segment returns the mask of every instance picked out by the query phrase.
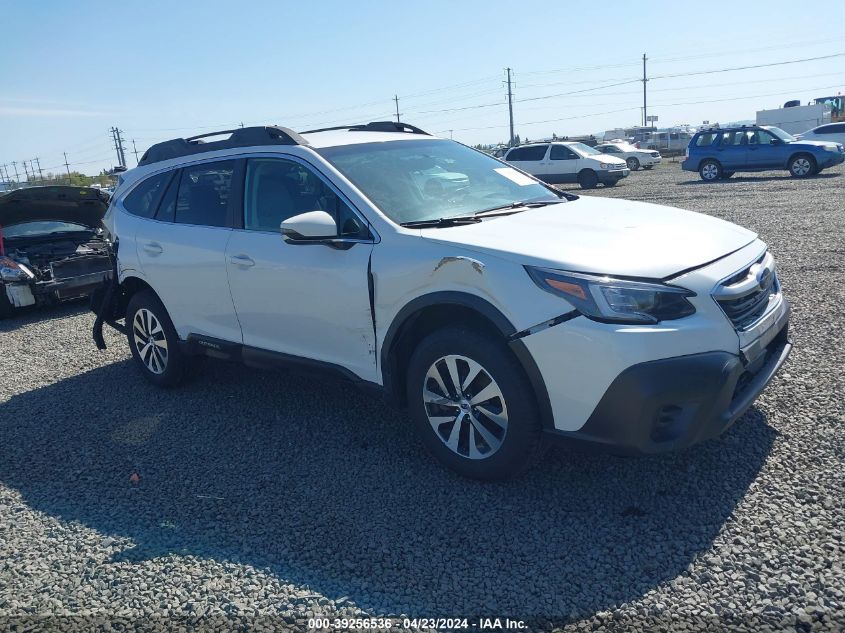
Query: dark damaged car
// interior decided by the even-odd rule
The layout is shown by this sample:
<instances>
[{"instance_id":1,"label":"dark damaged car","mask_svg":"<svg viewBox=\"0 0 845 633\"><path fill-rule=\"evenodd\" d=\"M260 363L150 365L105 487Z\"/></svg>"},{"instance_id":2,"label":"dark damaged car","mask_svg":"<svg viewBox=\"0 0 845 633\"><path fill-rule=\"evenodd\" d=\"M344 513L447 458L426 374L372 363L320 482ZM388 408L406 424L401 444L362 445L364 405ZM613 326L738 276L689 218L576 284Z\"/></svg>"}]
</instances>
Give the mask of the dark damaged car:
<instances>
[{"instance_id":1,"label":"dark damaged car","mask_svg":"<svg viewBox=\"0 0 845 633\"><path fill-rule=\"evenodd\" d=\"M112 269L109 244L102 229L102 219L108 207L108 194L92 188L61 186L48 186L17 190L0 196L0 318L9 316L18 308L34 305L47 305L88 296L110 277Z\"/></svg>"}]
</instances>

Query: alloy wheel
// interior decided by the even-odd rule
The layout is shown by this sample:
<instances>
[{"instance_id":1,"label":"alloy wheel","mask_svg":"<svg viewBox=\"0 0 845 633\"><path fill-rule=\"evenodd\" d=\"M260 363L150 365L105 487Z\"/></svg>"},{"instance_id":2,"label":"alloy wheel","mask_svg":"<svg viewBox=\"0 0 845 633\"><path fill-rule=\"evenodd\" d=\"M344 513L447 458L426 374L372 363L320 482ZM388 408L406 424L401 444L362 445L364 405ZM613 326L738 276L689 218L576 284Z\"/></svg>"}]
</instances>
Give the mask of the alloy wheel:
<instances>
[{"instance_id":1,"label":"alloy wheel","mask_svg":"<svg viewBox=\"0 0 845 633\"><path fill-rule=\"evenodd\" d=\"M794 175L798 176L802 176L806 175L811 171L812 167L810 161L806 158L800 157L793 161L792 167L792 171Z\"/></svg>"},{"instance_id":2,"label":"alloy wheel","mask_svg":"<svg viewBox=\"0 0 845 633\"><path fill-rule=\"evenodd\" d=\"M166 337L161 324L154 314L145 307L137 311L133 319L133 336L137 352L141 360L150 371L155 374L162 374L167 367L168 355L168 347Z\"/></svg>"},{"instance_id":3,"label":"alloy wheel","mask_svg":"<svg viewBox=\"0 0 845 633\"><path fill-rule=\"evenodd\" d=\"M709 163L704 165L702 169L702 176L707 180L712 180L718 178L718 168L714 163Z\"/></svg>"},{"instance_id":4,"label":"alloy wheel","mask_svg":"<svg viewBox=\"0 0 845 633\"><path fill-rule=\"evenodd\" d=\"M433 430L439 439L451 450L459 456L475 460L488 458L500 449L507 433L508 421L508 411L502 390L487 370L474 360L460 355L448 355L440 358L431 365L425 376L422 392L426 414Z\"/></svg>"}]
</instances>

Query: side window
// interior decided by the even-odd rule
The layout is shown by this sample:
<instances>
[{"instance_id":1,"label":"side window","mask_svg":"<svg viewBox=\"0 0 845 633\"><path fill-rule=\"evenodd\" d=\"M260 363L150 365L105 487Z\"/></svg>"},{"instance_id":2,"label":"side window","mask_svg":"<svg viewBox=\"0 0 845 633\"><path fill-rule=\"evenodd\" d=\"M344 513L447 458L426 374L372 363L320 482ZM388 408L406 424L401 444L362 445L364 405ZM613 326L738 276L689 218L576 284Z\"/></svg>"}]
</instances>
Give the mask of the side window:
<instances>
[{"instance_id":1,"label":"side window","mask_svg":"<svg viewBox=\"0 0 845 633\"><path fill-rule=\"evenodd\" d=\"M507 159L509 161L540 161L544 159L548 145L538 145L536 146L530 146L515 148L508 154Z\"/></svg>"},{"instance_id":2,"label":"side window","mask_svg":"<svg viewBox=\"0 0 845 633\"><path fill-rule=\"evenodd\" d=\"M729 131L725 131L727 132L722 132L719 136L719 144L722 146L728 146L732 145L732 141L734 132Z\"/></svg>"},{"instance_id":3,"label":"side window","mask_svg":"<svg viewBox=\"0 0 845 633\"><path fill-rule=\"evenodd\" d=\"M248 159L244 197L244 229L278 233L282 221L299 214L319 210L326 211L335 218L340 236L367 239L369 233L364 223L340 197L319 177L310 170L297 162L274 158L262 159Z\"/></svg>"},{"instance_id":4,"label":"side window","mask_svg":"<svg viewBox=\"0 0 845 633\"><path fill-rule=\"evenodd\" d=\"M733 141L733 145L744 145L749 143L751 138L754 137L754 132L749 131L747 132L738 131L734 133Z\"/></svg>"},{"instance_id":5,"label":"side window","mask_svg":"<svg viewBox=\"0 0 845 633\"><path fill-rule=\"evenodd\" d=\"M123 204L124 208L130 213L139 217L150 218L155 214L156 206L163 189L167 184L172 172L165 172L148 178L135 187L129 195L124 199Z\"/></svg>"},{"instance_id":6,"label":"side window","mask_svg":"<svg viewBox=\"0 0 845 633\"><path fill-rule=\"evenodd\" d=\"M752 132L748 132L749 138L749 144L754 145L770 145L773 139L774 141L774 136L768 132L764 130L755 130Z\"/></svg>"},{"instance_id":7,"label":"side window","mask_svg":"<svg viewBox=\"0 0 845 633\"><path fill-rule=\"evenodd\" d=\"M180 180L175 209L175 223L220 227L226 226L227 213L232 176L234 168L234 161L220 161L183 168Z\"/></svg>"},{"instance_id":8,"label":"side window","mask_svg":"<svg viewBox=\"0 0 845 633\"><path fill-rule=\"evenodd\" d=\"M814 132L816 134L828 134L834 132L834 125L826 125L815 129Z\"/></svg>"},{"instance_id":9,"label":"side window","mask_svg":"<svg viewBox=\"0 0 845 633\"><path fill-rule=\"evenodd\" d=\"M579 158L577 154L567 147L563 145L553 145L550 155L550 160L573 160Z\"/></svg>"},{"instance_id":10,"label":"side window","mask_svg":"<svg viewBox=\"0 0 845 633\"><path fill-rule=\"evenodd\" d=\"M845 133L845 123L838 123L840 124L835 124L830 126L831 129L830 133L834 133L841 134Z\"/></svg>"},{"instance_id":11,"label":"side window","mask_svg":"<svg viewBox=\"0 0 845 633\"><path fill-rule=\"evenodd\" d=\"M708 146L713 144L716 138L716 134L712 133L701 133L696 140L696 146L700 147L704 146Z\"/></svg>"}]
</instances>

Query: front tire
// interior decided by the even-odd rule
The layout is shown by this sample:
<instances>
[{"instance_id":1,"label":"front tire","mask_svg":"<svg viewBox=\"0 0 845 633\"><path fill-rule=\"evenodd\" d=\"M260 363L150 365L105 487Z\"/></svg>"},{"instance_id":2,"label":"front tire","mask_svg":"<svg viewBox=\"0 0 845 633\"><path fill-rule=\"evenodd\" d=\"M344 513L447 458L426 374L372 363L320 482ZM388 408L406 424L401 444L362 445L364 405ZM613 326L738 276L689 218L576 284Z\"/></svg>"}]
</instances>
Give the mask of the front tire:
<instances>
[{"instance_id":1,"label":"front tire","mask_svg":"<svg viewBox=\"0 0 845 633\"><path fill-rule=\"evenodd\" d=\"M407 396L410 415L425 446L440 462L465 477L486 480L504 480L521 474L539 457L542 447L540 421L533 390L506 346L493 336L462 328L447 328L433 332L418 345L411 358L407 375Z\"/></svg>"},{"instance_id":2,"label":"front tire","mask_svg":"<svg viewBox=\"0 0 845 633\"><path fill-rule=\"evenodd\" d=\"M589 169L585 169L578 174L578 183L582 189L593 189L597 187L598 183L598 178L596 172Z\"/></svg>"},{"instance_id":3,"label":"front tire","mask_svg":"<svg viewBox=\"0 0 845 633\"><path fill-rule=\"evenodd\" d=\"M712 182L717 180L721 177L722 171L721 165L716 160L705 160L700 166L699 172L701 179L707 182Z\"/></svg>"},{"instance_id":4,"label":"front tire","mask_svg":"<svg viewBox=\"0 0 845 633\"><path fill-rule=\"evenodd\" d=\"M177 334L164 306L151 290L143 290L132 296L127 307L126 322L127 338L132 355L144 378L156 386L171 387L180 383L184 377L187 361L185 354L181 351Z\"/></svg>"},{"instance_id":5,"label":"front tire","mask_svg":"<svg viewBox=\"0 0 845 633\"><path fill-rule=\"evenodd\" d=\"M632 171L637 171L640 167L640 163L638 159L634 157L631 157L626 160L627 167Z\"/></svg>"},{"instance_id":6,"label":"front tire","mask_svg":"<svg viewBox=\"0 0 845 633\"><path fill-rule=\"evenodd\" d=\"M805 178L813 175L816 171L816 164L814 158L808 154L798 154L789 161L788 168L791 175L797 178Z\"/></svg>"}]
</instances>

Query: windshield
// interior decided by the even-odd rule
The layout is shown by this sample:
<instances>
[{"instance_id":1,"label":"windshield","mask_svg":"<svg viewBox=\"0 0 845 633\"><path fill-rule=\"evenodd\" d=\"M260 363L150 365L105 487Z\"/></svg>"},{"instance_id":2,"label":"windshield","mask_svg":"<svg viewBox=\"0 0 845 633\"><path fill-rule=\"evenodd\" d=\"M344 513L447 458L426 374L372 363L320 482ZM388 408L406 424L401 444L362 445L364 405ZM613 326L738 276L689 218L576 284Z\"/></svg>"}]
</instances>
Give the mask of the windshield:
<instances>
[{"instance_id":1,"label":"windshield","mask_svg":"<svg viewBox=\"0 0 845 633\"><path fill-rule=\"evenodd\" d=\"M40 236L63 232L90 232L94 230L90 227L74 223L55 221L38 221L17 224L12 226L2 227L3 236L7 239Z\"/></svg>"},{"instance_id":2,"label":"windshield","mask_svg":"<svg viewBox=\"0 0 845 633\"><path fill-rule=\"evenodd\" d=\"M602 153L599 151L583 143L572 143L567 145L569 147L578 153L583 156L598 155Z\"/></svg>"},{"instance_id":3,"label":"windshield","mask_svg":"<svg viewBox=\"0 0 845 633\"><path fill-rule=\"evenodd\" d=\"M517 202L560 202L560 197L535 180L485 154L447 139L426 139L359 144L320 149L316 150L353 183L387 216L397 224L468 215Z\"/></svg>"},{"instance_id":4,"label":"windshield","mask_svg":"<svg viewBox=\"0 0 845 633\"><path fill-rule=\"evenodd\" d=\"M765 129L780 139L787 142L797 140L796 138L783 130L777 127L771 126L766 126L762 129Z\"/></svg>"}]
</instances>

